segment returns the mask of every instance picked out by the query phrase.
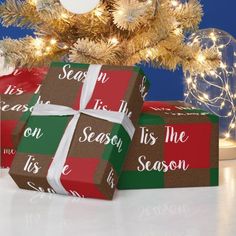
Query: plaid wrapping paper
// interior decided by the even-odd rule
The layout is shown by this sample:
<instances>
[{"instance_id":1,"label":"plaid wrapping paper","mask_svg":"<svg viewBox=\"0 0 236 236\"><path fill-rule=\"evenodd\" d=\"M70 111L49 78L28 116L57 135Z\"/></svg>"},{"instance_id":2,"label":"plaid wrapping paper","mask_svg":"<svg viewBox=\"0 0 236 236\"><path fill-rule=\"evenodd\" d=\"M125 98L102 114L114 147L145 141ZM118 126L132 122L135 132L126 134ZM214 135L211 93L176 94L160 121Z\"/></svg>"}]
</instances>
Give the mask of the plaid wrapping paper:
<instances>
[{"instance_id":1,"label":"plaid wrapping paper","mask_svg":"<svg viewBox=\"0 0 236 236\"><path fill-rule=\"evenodd\" d=\"M138 126L121 175L118 186L119 189L165 188L180 187L218 186L219 154L219 145L218 118L216 116L194 108L189 105L182 102L145 102Z\"/></svg>"},{"instance_id":2,"label":"plaid wrapping paper","mask_svg":"<svg viewBox=\"0 0 236 236\"><path fill-rule=\"evenodd\" d=\"M1 111L1 116L0 120L1 124L1 168L8 168L10 167L15 154L15 148L20 138L23 127L26 123L24 121L20 121L22 114L27 113L31 108L28 103L31 99L33 95L38 93L40 89L42 81L47 71L47 68L35 68L31 70L26 69L16 70L13 74L5 76L0 77L0 89L1 99L0 103Z\"/></svg>"},{"instance_id":3,"label":"plaid wrapping paper","mask_svg":"<svg viewBox=\"0 0 236 236\"><path fill-rule=\"evenodd\" d=\"M123 126L96 118L81 114L78 124L75 131L61 178L61 182L63 186L70 195L81 197L86 197L105 199L112 199L129 145L131 141ZM24 189L55 193L54 189L48 184L46 177L53 157L59 145L59 143L72 116L50 116L44 117L34 116L29 119L22 139L18 148L17 153L11 168L10 173L12 177L19 187ZM102 109L112 111L117 111L126 113L134 124L137 124L143 103L143 98L148 90L148 83L140 68L134 67L102 66L101 72L91 99L86 109ZM51 67L42 87L40 94L43 100L49 101L53 104L66 106L78 110L80 101L81 91L83 84L89 65L61 63L52 63Z\"/></svg>"}]
</instances>

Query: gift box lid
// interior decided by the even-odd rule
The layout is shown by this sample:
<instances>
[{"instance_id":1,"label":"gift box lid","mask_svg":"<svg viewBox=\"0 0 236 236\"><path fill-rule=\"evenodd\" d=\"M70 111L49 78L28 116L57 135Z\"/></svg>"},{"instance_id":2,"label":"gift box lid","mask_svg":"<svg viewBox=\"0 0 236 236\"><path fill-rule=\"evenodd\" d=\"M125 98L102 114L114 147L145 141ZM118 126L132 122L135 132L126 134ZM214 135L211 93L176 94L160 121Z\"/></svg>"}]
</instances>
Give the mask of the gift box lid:
<instances>
[{"instance_id":1,"label":"gift box lid","mask_svg":"<svg viewBox=\"0 0 236 236\"><path fill-rule=\"evenodd\" d=\"M148 101L144 103L141 116L140 115L139 124L152 125L157 125L166 124L173 123L171 124L180 123L201 123L205 122L218 123L219 121L219 117L215 115L205 111L199 109L194 107L190 104L188 104L182 101L163 101L165 102L157 101Z\"/></svg>"}]
</instances>

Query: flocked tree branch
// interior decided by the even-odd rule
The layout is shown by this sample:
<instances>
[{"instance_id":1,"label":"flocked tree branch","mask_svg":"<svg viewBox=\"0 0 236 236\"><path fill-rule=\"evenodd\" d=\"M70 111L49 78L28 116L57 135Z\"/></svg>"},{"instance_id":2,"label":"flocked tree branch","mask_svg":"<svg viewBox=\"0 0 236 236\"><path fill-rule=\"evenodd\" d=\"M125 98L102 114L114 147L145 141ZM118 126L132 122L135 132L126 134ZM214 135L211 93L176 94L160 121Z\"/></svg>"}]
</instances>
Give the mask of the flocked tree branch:
<instances>
[{"instance_id":1,"label":"flocked tree branch","mask_svg":"<svg viewBox=\"0 0 236 236\"><path fill-rule=\"evenodd\" d=\"M202 8L198 0L190 0L185 3L181 3L180 0L102 0L99 6L91 12L81 15L76 15L69 12L61 6L59 0L7 0L0 7L0 15L1 21L4 26L14 25L15 26L31 28L35 29L35 38L29 37L19 40L14 40L6 39L0 42L0 48L9 62L14 64L19 67L26 66L34 66L47 64L52 60L66 58L72 62L89 63L110 64L131 65L141 62L146 62L159 67L164 67L173 70L182 65L184 71L189 71L192 73L206 73L216 68L219 64L219 55L216 49L205 50L201 48L198 42L190 45L186 43L185 34L186 33L197 29L203 15Z\"/></svg>"}]
</instances>

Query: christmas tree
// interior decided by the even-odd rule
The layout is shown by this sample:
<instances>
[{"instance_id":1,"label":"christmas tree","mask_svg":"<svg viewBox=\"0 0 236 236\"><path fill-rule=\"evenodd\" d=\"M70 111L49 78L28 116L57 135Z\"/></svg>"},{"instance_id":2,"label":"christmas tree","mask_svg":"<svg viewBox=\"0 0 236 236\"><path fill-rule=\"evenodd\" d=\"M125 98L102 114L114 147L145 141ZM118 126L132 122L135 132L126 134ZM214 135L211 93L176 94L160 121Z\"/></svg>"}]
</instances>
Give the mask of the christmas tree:
<instances>
[{"instance_id":1,"label":"christmas tree","mask_svg":"<svg viewBox=\"0 0 236 236\"><path fill-rule=\"evenodd\" d=\"M192 32L197 29L203 14L202 7L197 0L191 0L184 2L177 0L102 0L98 6L90 12L85 14L74 14L68 11L61 5L59 0L7 0L0 5L0 13L1 23L5 26L15 26L33 29L35 33L34 37L29 36L18 40L14 40L7 38L0 42L0 50L5 59L8 64L13 64L17 67L29 66L28 67L44 65L49 63L53 60L64 60L72 62L103 64L131 65L142 62L146 62L158 67L163 67L172 70L176 69L178 66L182 66L183 70L192 73L208 73L214 69L219 65L219 54L216 48L205 49L201 48L198 40L190 43L186 42L186 33Z\"/></svg>"}]
</instances>

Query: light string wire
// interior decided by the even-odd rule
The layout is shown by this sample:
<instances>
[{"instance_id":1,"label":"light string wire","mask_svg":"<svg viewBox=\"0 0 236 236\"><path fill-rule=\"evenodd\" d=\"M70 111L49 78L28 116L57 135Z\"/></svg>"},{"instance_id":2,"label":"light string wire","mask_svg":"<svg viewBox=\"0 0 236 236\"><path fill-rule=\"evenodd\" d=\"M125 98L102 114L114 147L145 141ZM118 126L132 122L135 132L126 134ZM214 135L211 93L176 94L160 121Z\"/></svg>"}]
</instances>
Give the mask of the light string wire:
<instances>
[{"instance_id":1,"label":"light string wire","mask_svg":"<svg viewBox=\"0 0 236 236\"><path fill-rule=\"evenodd\" d=\"M217 71L210 71L208 75L207 74L193 75L186 76L186 81L187 91L185 94L185 102L191 101L193 97L201 107L203 103L204 105L210 112L218 116L223 119L230 118L229 124L227 128L227 132L223 135L225 139L229 139L236 135L236 108L235 104L236 100L236 91L231 91L236 88L232 88L230 85L230 77L232 80L232 76L236 75L236 63L234 63L232 67L228 67L222 60L220 67ZM213 30L209 34L205 35L205 33L196 36L193 33L193 42L190 43L193 44L197 42L201 44L205 40L209 41L210 39L212 42L212 47L215 47L222 56L222 52L235 40L230 36L229 39L226 43L218 45L217 42L220 42L220 38L225 36L218 36ZM216 89L220 91L216 94L211 93L210 95L198 89L200 85L200 83L210 87L213 91ZM208 80L208 76L212 76L210 77L215 79L215 84ZM233 52L234 62L236 59L236 52ZM228 110L227 114L222 114L224 109Z\"/></svg>"}]
</instances>

